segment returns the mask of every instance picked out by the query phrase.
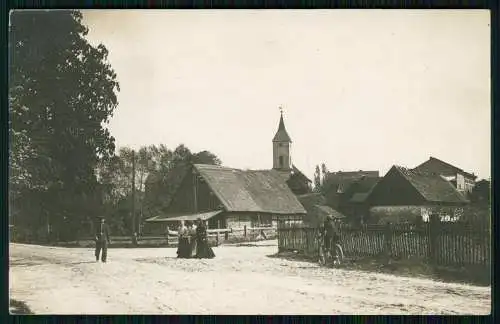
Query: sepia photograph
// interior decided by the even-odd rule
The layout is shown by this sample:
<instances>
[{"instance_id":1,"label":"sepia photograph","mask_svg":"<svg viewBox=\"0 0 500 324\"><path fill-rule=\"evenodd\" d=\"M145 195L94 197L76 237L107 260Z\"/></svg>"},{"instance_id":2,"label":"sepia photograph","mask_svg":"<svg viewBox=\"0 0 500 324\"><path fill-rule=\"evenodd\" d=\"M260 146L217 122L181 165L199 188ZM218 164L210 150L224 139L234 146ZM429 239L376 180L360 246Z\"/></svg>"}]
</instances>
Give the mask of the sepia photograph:
<instances>
[{"instance_id":1,"label":"sepia photograph","mask_svg":"<svg viewBox=\"0 0 500 324\"><path fill-rule=\"evenodd\" d=\"M11 10L9 17L8 43L9 157L9 314L164 315L485 315L491 314L491 44L490 11L484 10Z\"/></svg>"}]
</instances>

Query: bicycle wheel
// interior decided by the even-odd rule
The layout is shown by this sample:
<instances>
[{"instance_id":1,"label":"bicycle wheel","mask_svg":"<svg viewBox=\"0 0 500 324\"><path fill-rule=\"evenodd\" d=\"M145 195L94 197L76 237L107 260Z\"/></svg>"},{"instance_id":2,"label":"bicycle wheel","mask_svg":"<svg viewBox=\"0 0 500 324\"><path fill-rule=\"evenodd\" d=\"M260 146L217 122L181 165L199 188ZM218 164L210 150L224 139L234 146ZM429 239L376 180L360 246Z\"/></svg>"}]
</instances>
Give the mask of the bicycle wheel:
<instances>
[{"instance_id":1,"label":"bicycle wheel","mask_svg":"<svg viewBox=\"0 0 500 324\"><path fill-rule=\"evenodd\" d=\"M325 252L322 246L320 246L319 249L319 256L318 263L321 265L325 265L326 263L326 257Z\"/></svg>"},{"instance_id":2,"label":"bicycle wheel","mask_svg":"<svg viewBox=\"0 0 500 324\"><path fill-rule=\"evenodd\" d=\"M342 264L344 259L344 255L343 250L340 244L336 244L335 247L336 262L338 266L339 265Z\"/></svg>"}]
</instances>

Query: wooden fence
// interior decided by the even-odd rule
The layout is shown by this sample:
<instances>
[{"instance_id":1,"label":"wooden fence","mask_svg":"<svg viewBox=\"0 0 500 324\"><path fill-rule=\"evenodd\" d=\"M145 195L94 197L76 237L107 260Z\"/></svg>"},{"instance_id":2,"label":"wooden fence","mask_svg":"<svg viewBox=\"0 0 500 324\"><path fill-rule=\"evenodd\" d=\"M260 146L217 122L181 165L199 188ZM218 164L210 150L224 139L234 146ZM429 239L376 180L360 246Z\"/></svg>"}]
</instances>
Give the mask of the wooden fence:
<instances>
[{"instance_id":1,"label":"wooden fence","mask_svg":"<svg viewBox=\"0 0 500 324\"><path fill-rule=\"evenodd\" d=\"M262 239L266 239L275 238L277 235L276 227L245 227L232 229L207 229L209 244L213 246L217 246L225 242L242 241L252 241ZM137 246L176 246L178 243L178 236L176 231L169 231L168 234L163 235L153 235L137 236ZM115 246L132 245L133 241L131 236L113 236L110 238L111 242L111 246ZM93 245L94 239L90 237L79 239L81 245Z\"/></svg>"},{"instance_id":2,"label":"wooden fence","mask_svg":"<svg viewBox=\"0 0 500 324\"><path fill-rule=\"evenodd\" d=\"M355 258L384 256L393 259L408 259L412 258L426 260L439 265L489 265L491 261L490 248L490 229L473 227L458 223L444 223L430 224L426 223L419 226L408 224L380 225L368 225L355 227L344 224L340 226L341 245L347 258ZM278 246L280 251L295 250L310 256L316 256L318 252L318 229L301 225L295 226L278 228Z\"/></svg>"}]
</instances>

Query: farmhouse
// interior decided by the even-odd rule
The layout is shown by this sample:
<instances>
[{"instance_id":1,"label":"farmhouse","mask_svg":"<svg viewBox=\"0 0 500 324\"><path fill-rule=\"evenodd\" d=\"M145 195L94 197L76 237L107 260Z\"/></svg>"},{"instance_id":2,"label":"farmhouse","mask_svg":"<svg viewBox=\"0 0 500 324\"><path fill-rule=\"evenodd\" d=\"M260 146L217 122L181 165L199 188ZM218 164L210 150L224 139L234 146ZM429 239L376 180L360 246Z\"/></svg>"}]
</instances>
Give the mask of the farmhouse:
<instances>
[{"instance_id":1,"label":"farmhouse","mask_svg":"<svg viewBox=\"0 0 500 324\"><path fill-rule=\"evenodd\" d=\"M295 195L311 192L311 182L291 161L291 139L286 130L283 119L283 114L281 113L278 129L272 141L273 145L273 168L269 170L243 170L221 166L197 164L190 166L169 205L165 214L145 220L148 223L175 224L182 220L194 220L198 218L208 221L208 228L236 228L277 225L287 221L301 221L306 211Z\"/></svg>"},{"instance_id":2,"label":"farmhouse","mask_svg":"<svg viewBox=\"0 0 500 324\"><path fill-rule=\"evenodd\" d=\"M444 177L452 183L456 187L459 192L464 193L470 193L474 187L477 176L472 173L468 173L461 169L448 163L438 159L434 157L430 157L427 161L414 168L413 170L418 171L430 173L435 173L440 175Z\"/></svg>"},{"instance_id":3,"label":"farmhouse","mask_svg":"<svg viewBox=\"0 0 500 324\"><path fill-rule=\"evenodd\" d=\"M196 164L187 172L181 184L171 202L165 215L149 219L148 222L177 222L181 220L194 220L201 218L208 221L208 228L241 228L275 224L281 220L301 220L306 211L280 175L276 170L242 170L212 165L206 165Z\"/></svg>"},{"instance_id":4,"label":"farmhouse","mask_svg":"<svg viewBox=\"0 0 500 324\"><path fill-rule=\"evenodd\" d=\"M442 221L452 221L459 217L462 207L466 205L468 201L451 183L441 176L433 173L429 173L411 170L398 166L393 166L387 173L374 187L369 194L365 201L370 207L370 222L412 222L421 220L427 221L431 215L439 215Z\"/></svg>"}]
</instances>

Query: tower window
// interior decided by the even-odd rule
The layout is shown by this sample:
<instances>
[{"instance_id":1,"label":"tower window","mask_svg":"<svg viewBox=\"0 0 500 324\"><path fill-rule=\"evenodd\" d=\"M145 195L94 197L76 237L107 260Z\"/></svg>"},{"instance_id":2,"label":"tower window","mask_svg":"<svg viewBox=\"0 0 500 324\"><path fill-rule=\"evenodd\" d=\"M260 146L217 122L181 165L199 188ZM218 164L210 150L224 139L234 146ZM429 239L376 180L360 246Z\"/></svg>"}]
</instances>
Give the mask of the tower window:
<instances>
[{"instance_id":1,"label":"tower window","mask_svg":"<svg viewBox=\"0 0 500 324\"><path fill-rule=\"evenodd\" d=\"M280 168L283 168L284 161L283 156L279 156L279 164Z\"/></svg>"}]
</instances>

